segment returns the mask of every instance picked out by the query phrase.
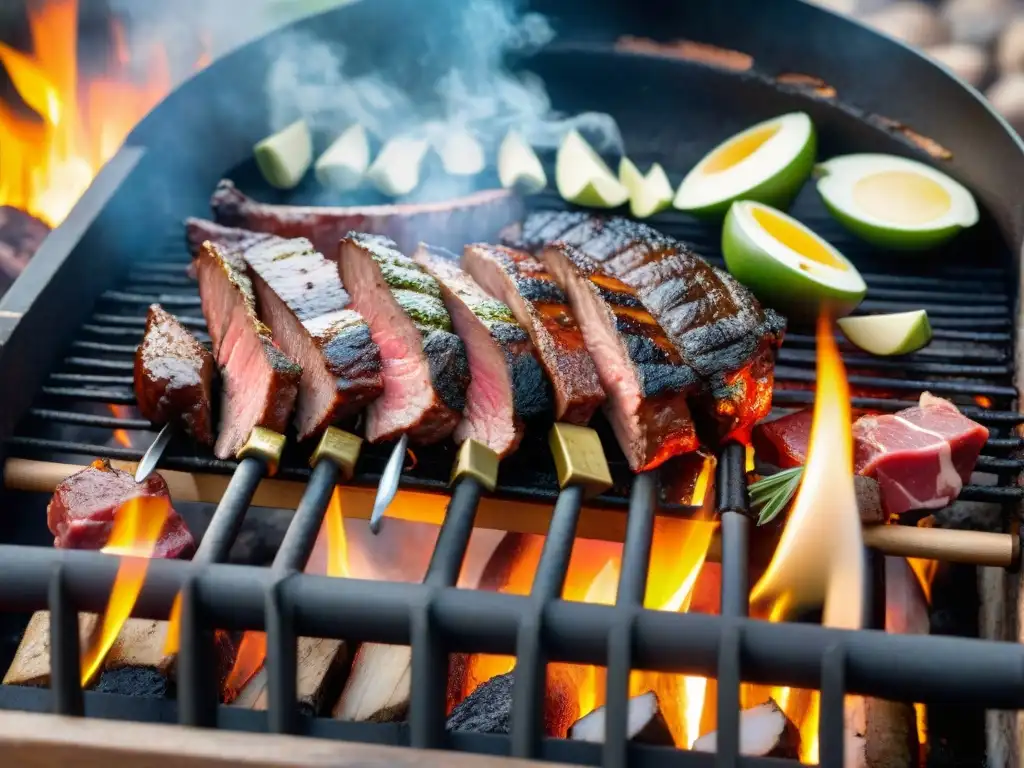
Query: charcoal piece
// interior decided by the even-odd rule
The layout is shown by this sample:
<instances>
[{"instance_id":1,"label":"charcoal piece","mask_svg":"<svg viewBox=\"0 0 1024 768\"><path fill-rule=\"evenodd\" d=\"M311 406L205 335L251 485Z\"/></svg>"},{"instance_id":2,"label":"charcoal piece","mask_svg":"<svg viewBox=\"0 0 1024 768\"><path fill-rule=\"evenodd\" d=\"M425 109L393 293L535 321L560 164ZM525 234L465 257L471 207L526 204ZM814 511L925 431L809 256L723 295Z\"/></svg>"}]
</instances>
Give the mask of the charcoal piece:
<instances>
[{"instance_id":1,"label":"charcoal piece","mask_svg":"<svg viewBox=\"0 0 1024 768\"><path fill-rule=\"evenodd\" d=\"M115 669L103 671L95 688L97 692L104 693L155 698L163 698L169 696L169 685L166 677L155 669L138 667L124 667Z\"/></svg>"},{"instance_id":2,"label":"charcoal piece","mask_svg":"<svg viewBox=\"0 0 1024 768\"><path fill-rule=\"evenodd\" d=\"M512 702L512 693L514 685L514 673L510 672L494 677L482 684L453 709L447 721L447 730L460 730L491 734L508 734L510 729Z\"/></svg>"}]
</instances>

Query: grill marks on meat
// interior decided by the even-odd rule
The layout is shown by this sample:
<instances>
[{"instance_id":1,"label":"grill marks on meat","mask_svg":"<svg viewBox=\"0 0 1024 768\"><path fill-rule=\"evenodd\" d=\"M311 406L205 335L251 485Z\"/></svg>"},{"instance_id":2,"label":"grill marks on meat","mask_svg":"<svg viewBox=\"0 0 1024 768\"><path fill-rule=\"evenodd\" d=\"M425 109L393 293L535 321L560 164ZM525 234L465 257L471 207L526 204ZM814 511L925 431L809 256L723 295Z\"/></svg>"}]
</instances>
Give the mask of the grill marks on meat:
<instances>
[{"instance_id":1,"label":"grill marks on meat","mask_svg":"<svg viewBox=\"0 0 1024 768\"><path fill-rule=\"evenodd\" d=\"M141 483L136 483L130 473L113 468L107 459L95 460L90 466L63 480L56 488L47 508L47 525L55 537L54 546L58 548L99 550L106 546L112 529L115 512L119 506L130 498L143 496L169 498L168 489L163 477L154 472ZM160 558L190 557L195 549L195 541L180 515L169 506L168 516L152 556Z\"/></svg>"},{"instance_id":2,"label":"grill marks on meat","mask_svg":"<svg viewBox=\"0 0 1024 768\"><path fill-rule=\"evenodd\" d=\"M533 213L520 228L507 229L503 234L507 241L533 251L552 241L572 245L586 256L593 276L607 281L606 288L631 294L649 313L705 384L692 407L708 440L718 442L730 437L745 439L750 428L769 412L774 375L774 356L781 343L785 322L775 311L762 308L754 296L724 271L711 266L681 243L644 224L621 218L602 218L580 213Z\"/></svg>"},{"instance_id":3,"label":"grill marks on meat","mask_svg":"<svg viewBox=\"0 0 1024 768\"><path fill-rule=\"evenodd\" d=\"M695 450L699 444L686 400L700 384L693 370L683 364L681 357L649 314L632 295L594 270L589 259L573 247L559 243L543 248L542 259L555 279L565 289L608 400L605 411L631 468L637 472L654 468L673 456Z\"/></svg>"},{"instance_id":4,"label":"grill marks on meat","mask_svg":"<svg viewBox=\"0 0 1024 768\"><path fill-rule=\"evenodd\" d=\"M360 411L384 391L378 347L371 340L370 329L360 314L349 308L350 297L343 287L335 264L316 251L308 240L269 237L248 246L244 252L259 305L260 316L271 329L274 339L284 352L302 366L295 418L298 438L302 440L320 433L334 422Z\"/></svg>"},{"instance_id":5,"label":"grill marks on meat","mask_svg":"<svg viewBox=\"0 0 1024 768\"><path fill-rule=\"evenodd\" d=\"M227 247L226 252L209 240L202 247L197 263L197 269L202 307L222 377L222 390L219 435L213 452L220 458L232 458L244 444L254 427L261 426L283 433L296 398L301 369L274 344L268 327L257 319L253 288L250 280L238 266L237 252Z\"/></svg>"},{"instance_id":6,"label":"grill marks on meat","mask_svg":"<svg viewBox=\"0 0 1024 768\"><path fill-rule=\"evenodd\" d=\"M178 320L156 303L149 307L143 340L137 350L134 365L134 387L140 413L155 424L176 423L200 443L212 445L214 441L211 407L215 364L213 357Z\"/></svg>"},{"instance_id":7,"label":"grill marks on meat","mask_svg":"<svg viewBox=\"0 0 1024 768\"><path fill-rule=\"evenodd\" d=\"M883 495L883 504L888 514L897 515L913 509L937 509L945 506L955 499L969 479L981 450L988 437L988 429L964 416L950 401L925 393L921 395L919 405L890 415L861 417L854 425L855 465L858 473L876 479Z\"/></svg>"},{"instance_id":8,"label":"grill marks on meat","mask_svg":"<svg viewBox=\"0 0 1024 768\"><path fill-rule=\"evenodd\" d=\"M970 477L982 448L988 437L988 430L965 416L948 400L923 393L918 405L892 414L860 417L853 425L855 472L878 481L884 510L890 515L899 515L911 510L941 508L955 500ZM755 448L760 458L783 468L805 464L813 411L806 409L757 426L753 434Z\"/></svg>"},{"instance_id":9,"label":"grill marks on meat","mask_svg":"<svg viewBox=\"0 0 1024 768\"><path fill-rule=\"evenodd\" d=\"M550 391L542 369L533 352L529 337L504 303L487 295L479 285L458 266L457 257L448 252L421 244L413 259L436 280L456 333L464 342L471 375L463 417L453 433L457 443L471 438L486 445L502 457L515 450L522 438L525 427L524 421L550 411Z\"/></svg>"},{"instance_id":10,"label":"grill marks on meat","mask_svg":"<svg viewBox=\"0 0 1024 768\"><path fill-rule=\"evenodd\" d=\"M586 348L581 330L568 306L569 300L562 288L554 281L543 264L524 251L484 244L476 244L465 247L461 265L483 288L508 306L521 326L527 330L553 387L556 419L574 424L587 425L596 408L606 401L595 367Z\"/></svg>"},{"instance_id":11,"label":"grill marks on meat","mask_svg":"<svg viewBox=\"0 0 1024 768\"><path fill-rule=\"evenodd\" d=\"M392 239L401 252L412 252L422 240L457 252L468 242L493 239L502 228L522 217L523 210L521 198L508 190L486 190L445 202L348 207L324 207L277 205L260 203L244 195L230 181L221 180L210 201L218 224L291 238L306 237L323 253L334 253L339 241L352 231L376 234Z\"/></svg>"},{"instance_id":12,"label":"grill marks on meat","mask_svg":"<svg viewBox=\"0 0 1024 768\"><path fill-rule=\"evenodd\" d=\"M380 236L350 233L341 243L338 261L342 281L351 293L354 307L367 320L373 340L380 350L384 387L383 395L367 408L366 437L372 442L386 441L406 432L410 439L421 444L437 442L452 433L459 421L466 402L469 371L465 347L461 339L453 333L451 319L442 301L439 285L417 263L397 250L393 241Z\"/></svg>"}]
</instances>

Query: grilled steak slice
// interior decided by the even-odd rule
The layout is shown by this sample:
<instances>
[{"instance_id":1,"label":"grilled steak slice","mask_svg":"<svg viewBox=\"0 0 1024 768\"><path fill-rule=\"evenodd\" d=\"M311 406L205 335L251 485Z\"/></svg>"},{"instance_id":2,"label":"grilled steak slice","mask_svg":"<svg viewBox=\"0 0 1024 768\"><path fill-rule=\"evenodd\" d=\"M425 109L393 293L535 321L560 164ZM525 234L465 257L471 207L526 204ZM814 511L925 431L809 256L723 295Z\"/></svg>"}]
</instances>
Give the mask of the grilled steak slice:
<instances>
[{"instance_id":1,"label":"grilled steak slice","mask_svg":"<svg viewBox=\"0 0 1024 768\"><path fill-rule=\"evenodd\" d=\"M606 399L592 360L585 346L582 333L568 306L568 298L541 263L526 252L500 246L475 244L465 247L462 259L463 268L489 293L507 304L520 324L529 334L553 387L556 419L585 426L594 412Z\"/></svg>"},{"instance_id":2,"label":"grilled steak slice","mask_svg":"<svg viewBox=\"0 0 1024 768\"><path fill-rule=\"evenodd\" d=\"M686 400L701 385L697 375L682 359L653 318L630 293L593 270L589 259L571 246L556 244L543 248L542 259L553 277L565 289L608 400L605 411L631 468L637 472L654 468L673 456L695 450L699 444Z\"/></svg>"},{"instance_id":3,"label":"grilled steak slice","mask_svg":"<svg viewBox=\"0 0 1024 768\"><path fill-rule=\"evenodd\" d=\"M451 317L454 330L464 342L471 376L462 420L453 433L457 443L471 438L486 445L502 457L515 450L523 436L525 420L551 411L550 389L527 334L504 303L487 295L479 285L459 267L457 257L449 252L421 244L413 258L438 283L443 301Z\"/></svg>"},{"instance_id":4,"label":"grilled steak slice","mask_svg":"<svg viewBox=\"0 0 1024 768\"><path fill-rule=\"evenodd\" d=\"M464 343L452 331L451 319L443 304L438 283L411 259L398 251L393 241L380 236L351 233L341 243L338 265L342 280L352 295L352 306L367 320L373 340L380 350L385 393L367 408L366 438L372 442L386 441L406 432L410 439L421 444L434 443L451 434L460 420L470 377Z\"/></svg>"},{"instance_id":5,"label":"grilled steak slice","mask_svg":"<svg viewBox=\"0 0 1024 768\"><path fill-rule=\"evenodd\" d=\"M227 259L237 268L244 270L244 252L249 248L259 243L267 241L272 235L221 225L205 219L191 217L185 220L186 232L186 244L193 259L197 259L206 240L217 244L223 257Z\"/></svg>"},{"instance_id":6,"label":"grilled steak slice","mask_svg":"<svg viewBox=\"0 0 1024 768\"><path fill-rule=\"evenodd\" d=\"M156 303L149 307L143 340L136 352L134 367L134 387L140 413L155 424L176 423L200 443L212 445L214 441L211 410L212 389L216 366L213 357L179 321Z\"/></svg>"},{"instance_id":7,"label":"grilled steak slice","mask_svg":"<svg viewBox=\"0 0 1024 768\"><path fill-rule=\"evenodd\" d=\"M271 237L245 248L244 255L258 300L260 318L270 327L274 339L285 353L302 366L295 417L299 441L318 434L335 422L359 411L383 392L379 350L371 339L369 327L358 313L348 307L351 299L342 285L336 264L315 251L308 240Z\"/></svg>"},{"instance_id":8,"label":"grilled steak slice","mask_svg":"<svg viewBox=\"0 0 1024 768\"><path fill-rule=\"evenodd\" d=\"M261 426L283 433L295 402L301 369L273 343L269 328L257 319L252 282L221 250L215 242L207 241L203 246L197 262L200 295L215 358L220 368L222 380L219 435L213 452L220 458L232 458L244 444L254 427Z\"/></svg>"},{"instance_id":9,"label":"grilled steak slice","mask_svg":"<svg viewBox=\"0 0 1024 768\"><path fill-rule=\"evenodd\" d=\"M323 253L334 253L340 240L352 231L382 235L395 241L400 251L411 254L421 240L458 251L468 242L493 239L499 230L522 216L522 200L509 190L486 190L445 202L348 207L323 207L276 205L257 202L241 193L230 181L222 180L212 196L211 203L217 223L290 238L306 237Z\"/></svg>"},{"instance_id":10,"label":"grilled steak slice","mask_svg":"<svg viewBox=\"0 0 1024 768\"><path fill-rule=\"evenodd\" d=\"M90 466L64 479L56 488L47 508L47 524L55 537L54 546L59 548L99 550L106 546L112 529L115 511L123 503L132 497L145 496L170 498L166 483L159 473L152 473L141 483L136 483L130 473L113 468L107 459L98 459ZM195 541L180 515L170 507L168 516L152 556L160 558L188 557L195 551Z\"/></svg>"},{"instance_id":11,"label":"grilled steak slice","mask_svg":"<svg viewBox=\"0 0 1024 768\"><path fill-rule=\"evenodd\" d=\"M746 441L754 424L769 412L774 375L774 358L784 333L785 319L770 309L763 309L754 296L727 273L706 263L686 246L642 223L615 217L606 219L579 213L546 213L530 215L520 229L506 230L505 238L533 250L549 242L560 242L577 247L592 263L592 274L615 283L619 289L632 293L653 317L687 362L706 384L693 409L702 431L711 443L734 437Z\"/></svg>"},{"instance_id":12,"label":"grilled steak slice","mask_svg":"<svg viewBox=\"0 0 1024 768\"><path fill-rule=\"evenodd\" d=\"M892 414L860 417L853 425L856 473L877 480L882 497L882 505L887 515L898 515L910 510L941 508L956 499L964 484L968 482L982 448L988 437L988 429L964 416L950 401L923 392L918 405ZM757 426L752 434L759 458L784 468L799 466L806 462L813 411L806 409Z\"/></svg>"}]
</instances>

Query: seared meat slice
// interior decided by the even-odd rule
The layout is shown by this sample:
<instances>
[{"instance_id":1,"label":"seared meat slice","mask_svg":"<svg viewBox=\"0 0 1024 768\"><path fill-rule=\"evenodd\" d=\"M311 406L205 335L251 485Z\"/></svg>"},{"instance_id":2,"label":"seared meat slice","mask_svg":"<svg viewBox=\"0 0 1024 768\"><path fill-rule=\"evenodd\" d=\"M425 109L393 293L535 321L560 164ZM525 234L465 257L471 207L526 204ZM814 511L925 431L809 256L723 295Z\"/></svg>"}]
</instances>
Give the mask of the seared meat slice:
<instances>
[{"instance_id":1,"label":"seared meat slice","mask_svg":"<svg viewBox=\"0 0 1024 768\"><path fill-rule=\"evenodd\" d=\"M155 424L176 423L201 443L212 445L214 441L211 410L213 382L216 368L214 358L178 320L156 303L149 307L143 340L136 352L134 367L134 387L140 413Z\"/></svg>"},{"instance_id":2,"label":"seared meat slice","mask_svg":"<svg viewBox=\"0 0 1024 768\"><path fill-rule=\"evenodd\" d=\"M529 333L553 387L556 419L585 426L594 412L606 399L593 362L585 346L582 332L568 306L569 300L541 262L524 251L484 244L474 244L465 247L462 259L463 268L489 293L507 304L520 324Z\"/></svg>"},{"instance_id":3,"label":"seared meat slice","mask_svg":"<svg viewBox=\"0 0 1024 768\"><path fill-rule=\"evenodd\" d=\"M763 309L753 295L723 270L712 267L683 244L641 223L616 217L606 219L579 213L547 213L530 215L521 228L506 230L503 237L533 251L547 243L559 242L574 246L588 258L594 275L613 282L634 295L658 323L689 365L706 384L692 410L708 440L716 443L731 437L747 440L754 424L770 410L775 354L782 340L786 320L771 309Z\"/></svg>"},{"instance_id":4,"label":"seared meat slice","mask_svg":"<svg viewBox=\"0 0 1024 768\"><path fill-rule=\"evenodd\" d=\"M603 277L584 255L570 246L556 244L543 249L541 257L554 278L565 289L608 400L605 411L630 466L636 472L654 468L673 456L695 450L699 444L686 400L701 385L697 375L682 359L653 318L621 284Z\"/></svg>"},{"instance_id":5,"label":"seared meat slice","mask_svg":"<svg viewBox=\"0 0 1024 768\"><path fill-rule=\"evenodd\" d=\"M106 546L113 525L115 510L130 498L142 496L170 498L166 483L159 473L150 474L142 483L136 483L132 475L112 467L108 459L98 459L89 466L61 481L56 488L47 508L47 524L55 537L54 546L59 548L99 550ZM160 558L188 557L195 551L195 541L181 517L173 508L169 507L168 516L161 534L155 546L153 556Z\"/></svg>"},{"instance_id":6,"label":"seared meat slice","mask_svg":"<svg viewBox=\"0 0 1024 768\"><path fill-rule=\"evenodd\" d=\"M457 443L471 438L486 445L502 457L515 450L523 436L525 420L551 411L550 389L527 334L504 303L487 295L479 285L459 267L457 257L449 252L422 244L413 257L438 283L443 301L451 317L454 329L465 345L471 377L463 417L453 433Z\"/></svg>"},{"instance_id":7,"label":"seared meat slice","mask_svg":"<svg viewBox=\"0 0 1024 768\"><path fill-rule=\"evenodd\" d=\"M230 261L232 265L244 270L244 251L254 245L269 240L273 235L221 225L205 219L191 217L185 220L186 232L186 244L194 260L198 257L206 240L218 244L222 256Z\"/></svg>"},{"instance_id":8,"label":"seared meat slice","mask_svg":"<svg viewBox=\"0 0 1024 768\"><path fill-rule=\"evenodd\" d=\"M338 265L342 280L352 295L352 306L366 318L373 340L380 350L385 393L367 408L366 438L372 442L386 441L406 432L410 439L421 444L434 443L451 434L460 420L470 379L465 345L452 331L451 319L443 303L438 283L411 259L398 251L393 241L380 236L351 233L341 243Z\"/></svg>"},{"instance_id":9,"label":"seared meat slice","mask_svg":"<svg viewBox=\"0 0 1024 768\"><path fill-rule=\"evenodd\" d=\"M339 241L352 231L381 235L395 241L400 252L411 253L422 240L457 251L466 243L494 238L501 228L522 217L522 200L509 190L486 190L445 202L348 207L325 207L274 205L257 202L244 195L230 181L222 180L210 200L216 221L221 224L290 238L306 237L324 254L334 253Z\"/></svg>"},{"instance_id":10,"label":"seared meat slice","mask_svg":"<svg viewBox=\"0 0 1024 768\"><path fill-rule=\"evenodd\" d=\"M369 326L358 313L348 307L351 299L342 285L336 264L315 251L308 240L268 237L252 244L243 251L258 301L260 317L270 328L281 349L302 367L295 418L299 441L318 434L338 420L358 412L384 392L379 350L371 339Z\"/></svg>"},{"instance_id":11,"label":"seared meat slice","mask_svg":"<svg viewBox=\"0 0 1024 768\"><path fill-rule=\"evenodd\" d=\"M274 344L268 327L257 319L252 284L248 277L224 255L217 244L207 241L202 247L197 263L200 295L214 354L221 371L222 380L219 435L214 450L218 458L232 458L244 444L254 427L261 426L283 433L296 398L301 369Z\"/></svg>"}]
</instances>

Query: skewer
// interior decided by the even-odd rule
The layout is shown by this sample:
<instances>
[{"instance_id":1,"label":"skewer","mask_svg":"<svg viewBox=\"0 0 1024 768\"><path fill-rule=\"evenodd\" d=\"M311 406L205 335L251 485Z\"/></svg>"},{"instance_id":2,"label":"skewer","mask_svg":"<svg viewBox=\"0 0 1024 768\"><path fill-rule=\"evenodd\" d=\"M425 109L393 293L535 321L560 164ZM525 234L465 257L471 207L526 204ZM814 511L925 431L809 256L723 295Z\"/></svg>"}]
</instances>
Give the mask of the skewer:
<instances>
[{"instance_id":1,"label":"skewer","mask_svg":"<svg viewBox=\"0 0 1024 768\"><path fill-rule=\"evenodd\" d=\"M164 451L171 441L175 432L173 425L169 422L161 430L141 459L137 467L134 479L136 483L141 483L156 469Z\"/></svg>"},{"instance_id":2,"label":"skewer","mask_svg":"<svg viewBox=\"0 0 1024 768\"><path fill-rule=\"evenodd\" d=\"M382 474L370 519L370 529L373 534L379 533L383 516L385 512L390 505L398 491L402 465L408 447L408 434L403 434L394 449L388 461Z\"/></svg>"}]
</instances>

